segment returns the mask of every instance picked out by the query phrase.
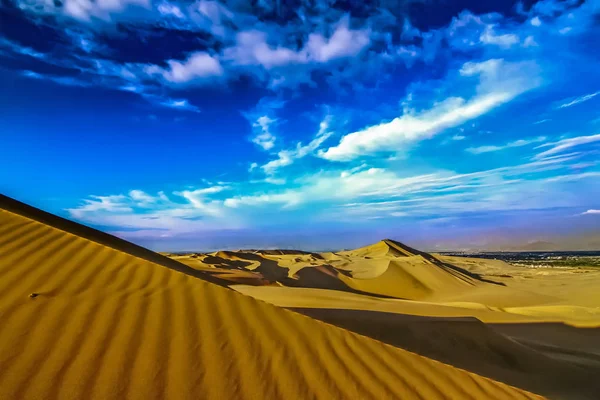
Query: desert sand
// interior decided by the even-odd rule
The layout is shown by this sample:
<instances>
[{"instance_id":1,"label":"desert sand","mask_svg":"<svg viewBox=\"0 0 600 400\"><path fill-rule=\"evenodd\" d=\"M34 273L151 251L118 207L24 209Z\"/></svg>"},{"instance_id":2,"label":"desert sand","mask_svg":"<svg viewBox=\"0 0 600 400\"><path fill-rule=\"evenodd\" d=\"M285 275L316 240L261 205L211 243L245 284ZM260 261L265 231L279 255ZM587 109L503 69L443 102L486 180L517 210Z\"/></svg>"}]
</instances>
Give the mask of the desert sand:
<instances>
[{"instance_id":1,"label":"desert sand","mask_svg":"<svg viewBox=\"0 0 600 400\"><path fill-rule=\"evenodd\" d=\"M551 398L564 399L598 399L600 387L595 377L600 375L600 270L592 268L529 268L513 266L501 261L428 254L391 240L382 241L356 250L323 253L247 250L201 254L169 255L175 259L193 268L227 280L227 285L239 292L281 307L290 309L343 328L384 342Z\"/></svg>"},{"instance_id":2,"label":"desert sand","mask_svg":"<svg viewBox=\"0 0 600 400\"><path fill-rule=\"evenodd\" d=\"M149 399L153 398L188 399L296 399L475 398L539 398L534 394L457 368L258 300L222 286L191 268L123 241L2 197L0 215L0 387L1 399Z\"/></svg>"},{"instance_id":3,"label":"desert sand","mask_svg":"<svg viewBox=\"0 0 600 400\"><path fill-rule=\"evenodd\" d=\"M598 300L598 273L594 271L520 271L496 261L461 259L427 254L389 240L356 250L322 254L291 251L245 251L163 256L117 238L0 196L0 399L147 399L151 398L274 399L454 399L597 398L600 367Z\"/></svg>"}]
</instances>

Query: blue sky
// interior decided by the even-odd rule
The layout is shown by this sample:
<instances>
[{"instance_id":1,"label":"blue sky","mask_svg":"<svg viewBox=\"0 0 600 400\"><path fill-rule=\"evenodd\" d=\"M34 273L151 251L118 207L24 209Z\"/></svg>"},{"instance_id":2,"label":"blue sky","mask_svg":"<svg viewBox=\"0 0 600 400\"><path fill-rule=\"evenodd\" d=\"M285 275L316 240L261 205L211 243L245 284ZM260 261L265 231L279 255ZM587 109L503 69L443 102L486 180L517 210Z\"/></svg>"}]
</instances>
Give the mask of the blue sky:
<instances>
[{"instance_id":1,"label":"blue sky","mask_svg":"<svg viewBox=\"0 0 600 400\"><path fill-rule=\"evenodd\" d=\"M85 223L157 250L203 250L244 247L347 248L390 237L429 249L475 247L598 233L600 222L600 56L600 2L542 0L537 2L415 1L346 2L317 0L278 1L26 0L0 2L0 188L4 193L54 213Z\"/></svg>"}]
</instances>

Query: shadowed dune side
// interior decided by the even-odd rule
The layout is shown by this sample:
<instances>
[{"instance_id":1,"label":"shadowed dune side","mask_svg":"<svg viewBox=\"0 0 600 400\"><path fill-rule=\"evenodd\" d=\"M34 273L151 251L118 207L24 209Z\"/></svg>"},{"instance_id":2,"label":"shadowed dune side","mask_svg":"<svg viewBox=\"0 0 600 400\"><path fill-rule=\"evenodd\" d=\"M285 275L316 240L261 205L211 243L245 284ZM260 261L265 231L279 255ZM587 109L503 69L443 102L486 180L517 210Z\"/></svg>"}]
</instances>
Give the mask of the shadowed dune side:
<instances>
[{"instance_id":1,"label":"shadowed dune side","mask_svg":"<svg viewBox=\"0 0 600 400\"><path fill-rule=\"evenodd\" d=\"M321 258L319 254L305 251L297 250L276 249L268 250L264 250L258 249L260 250L248 250L243 252L252 252L263 255L309 255L317 258Z\"/></svg>"},{"instance_id":2,"label":"shadowed dune side","mask_svg":"<svg viewBox=\"0 0 600 400\"><path fill-rule=\"evenodd\" d=\"M405 260L366 260L361 262L365 264L386 262L387 266L382 274L373 277L365 278L353 276L340 276L341 280L349 286L366 293L384 295L397 298L414 299L424 299L442 291L458 292L465 290L465 285L469 288L475 284L465 279L456 279L453 275L430 264L424 263L421 259L407 256Z\"/></svg>"},{"instance_id":3,"label":"shadowed dune side","mask_svg":"<svg viewBox=\"0 0 600 400\"><path fill-rule=\"evenodd\" d=\"M440 268L451 273L455 276L464 279L464 276L480 281L504 286L504 284L502 283L483 278L480 274L474 273L468 270L447 262L445 262L436 257L431 254L412 248L401 243L390 239L385 239L384 241L387 245L396 250L418 255Z\"/></svg>"},{"instance_id":4,"label":"shadowed dune side","mask_svg":"<svg viewBox=\"0 0 600 400\"><path fill-rule=\"evenodd\" d=\"M285 286L292 287L320 289L334 290L357 294L358 295L366 295L385 298L392 297L382 293L370 293L348 285L340 275L340 271L328 265L323 265L314 267L306 267L298 270L293 278L288 278L282 281Z\"/></svg>"},{"instance_id":5,"label":"shadowed dune side","mask_svg":"<svg viewBox=\"0 0 600 400\"><path fill-rule=\"evenodd\" d=\"M238 251L234 252L228 251L220 251L215 253L196 255L170 256L174 259L193 268L215 276L223 280L227 280L229 284L243 284L257 286L281 286L336 290L350 293L367 295L386 298L393 297L382 293L376 293L366 292L347 284L339 275L345 272L326 264L319 263L320 259L315 257L313 253L292 253L288 250L283 256L296 255L309 255L311 264L307 266L302 260L298 262L296 258L286 259L270 258L257 252ZM292 268L287 268L285 264L290 264ZM301 266L293 265L297 261Z\"/></svg>"},{"instance_id":6,"label":"shadowed dune side","mask_svg":"<svg viewBox=\"0 0 600 400\"><path fill-rule=\"evenodd\" d=\"M560 360L565 360L583 367L597 371L597 375L600 376L600 328L575 327L559 323L547 323L543 322L525 325L509 323L503 324L489 324L493 329L509 337L518 342L535 349L548 356Z\"/></svg>"},{"instance_id":7,"label":"shadowed dune side","mask_svg":"<svg viewBox=\"0 0 600 400\"><path fill-rule=\"evenodd\" d=\"M442 261L431 255L406 246L398 242L387 239L374 244L354 250L320 254L289 250L271 251L244 250L236 251L222 251L206 254L174 255L170 256L180 262L234 284L244 283L252 285L264 286L266 282L279 286L327 289L387 298L422 300L442 296L458 296L475 288L490 287L489 283L495 283L467 270ZM254 279L250 275L239 278L239 273L223 274L223 269L251 271L256 274ZM202 263L219 268L221 270L202 268Z\"/></svg>"},{"instance_id":8,"label":"shadowed dune side","mask_svg":"<svg viewBox=\"0 0 600 400\"><path fill-rule=\"evenodd\" d=\"M182 267L171 269L121 251L124 244L117 240L118 250L66 231L72 224L62 225L63 230L5 210L0 212L0 399L165 399L262 399L266 398L323 399L394 399L398 398L525 399L540 398L531 393L473 374L256 300L202 280ZM87 227L81 232L91 235Z\"/></svg>"},{"instance_id":9,"label":"shadowed dune side","mask_svg":"<svg viewBox=\"0 0 600 400\"><path fill-rule=\"evenodd\" d=\"M507 324L515 335L528 335L530 342L540 345L530 347L512 340L474 318L446 318L413 316L372 311L332 309L302 308L289 308L303 314L419 354L516 386L556 399L596 399L600 389L600 383L596 378L600 373L600 364L592 365L585 362L590 355L577 354L585 363L576 363L550 357L536 350L543 342L535 333L529 334L525 333L531 328L541 336L546 335L550 341L553 336L548 329L548 324ZM596 351L600 349L600 329L573 328L563 325L563 327L576 337L580 335L586 336L590 347L595 346ZM493 324L501 329L503 324Z\"/></svg>"}]
</instances>

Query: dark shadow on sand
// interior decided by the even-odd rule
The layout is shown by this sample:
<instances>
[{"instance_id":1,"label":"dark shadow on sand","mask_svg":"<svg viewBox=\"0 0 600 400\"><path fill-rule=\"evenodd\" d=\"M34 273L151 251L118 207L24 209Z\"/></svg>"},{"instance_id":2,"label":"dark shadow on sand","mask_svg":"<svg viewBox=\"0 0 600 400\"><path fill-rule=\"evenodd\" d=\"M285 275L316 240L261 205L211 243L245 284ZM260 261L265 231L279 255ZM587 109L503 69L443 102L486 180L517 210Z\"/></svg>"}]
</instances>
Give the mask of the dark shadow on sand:
<instances>
[{"instance_id":1,"label":"dark shadow on sand","mask_svg":"<svg viewBox=\"0 0 600 400\"><path fill-rule=\"evenodd\" d=\"M496 324L489 326L472 317L459 318L423 317L373 311L328 309L289 308L292 310L325 322L418 354L554 399L582 399L597 400L600 392L600 363L594 367L548 356L533 346L529 346L502 333L502 329L494 329L505 324ZM531 329L530 337L543 336L543 330L551 337L555 325L565 330L565 339L569 340L567 332L577 332L588 337L588 344L598 349L600 345L600 329L582 330L561 324L528 324L507 324L506 328L523 335Z\"/></svg>"}]
</instances>

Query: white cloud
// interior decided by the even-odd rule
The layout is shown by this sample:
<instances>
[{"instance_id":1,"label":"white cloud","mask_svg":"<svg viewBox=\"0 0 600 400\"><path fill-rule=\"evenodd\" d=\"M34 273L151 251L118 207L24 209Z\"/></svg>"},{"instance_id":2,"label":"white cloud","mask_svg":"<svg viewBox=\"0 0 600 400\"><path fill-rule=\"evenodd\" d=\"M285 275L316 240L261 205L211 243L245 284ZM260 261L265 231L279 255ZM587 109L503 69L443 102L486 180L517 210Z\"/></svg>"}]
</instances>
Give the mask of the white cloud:
<instances>
[{"instance_id":1,"label":"white cloud","mask_svg":"<svg viewBox=\"0 0 600 400\"><path fill-rule=\"evenodd\" d=\"M78 217L84 213L101 211L112 212L129 212L133 210L130 205L125 204L127 197L123 195L97 196L93 195L88 199L84 200L85 204L77 208L68 210L73 216Z\"/></svg>"},{"instance_id":2,"label":"white cloud","mask_svg":"<svg viewBox=\"0 0 600 400\"><path fill-rule=\"evenodd\" d=\"M163 191L159 192L157 197L152 196L140 190L132 190L129 192L129 196L135 203L136 201L138 206L144 205L148 205L153 204L159 201L169 201Z\"/></svg>"},{"instance_id":3,"label":"white cloud","mask_svg":"<svg viewBox=\"0 0 600 400\"><path fill-rule=\"evenodd\" d=\"M542 25L542 23L541 19L537 16L536 16L530 20L530 24L533 26L538 27Z\"/></svg>"},{"instance_id":4,"label":"white cloud","mask_svg":"<svg viewBox=\"0 0 600 400\"><path fill-rule=\"evenodd\" d=\"M533 36L532 37L531 35L526 37L523 43L523 47L537 47L538 45L538 44Z\"/></svg>"},{"instance_id":5,"label":"white cloud","mask_svg":"<svg viewBox=\"0 0 600 400\"><path fill-rule=\"evenodd\" d=\"M462 135L457 135L459 134L452 136L452 140L456 141L460 141L466 139L466 136Z\"/></svg>"},{"instance_id":6,"label":"white cloud","mask_svg":"<svg viewBox=\"0 0 600 400\"><path fill-rule=\"evenodd\" d=\"M287 180L284 178L277 178L269 176L265 178L264 181L266 183L277 185L283 185L287 183Z\"/></svg>"},{"instance_id":7,"label":"white cloud","mask_svg":"<svg viewBox=\"0 0 600 400\"><path fill-rule=\"evenodd\" d=\"M580 214L581 215L600 215L600 210L594 209L590 209Z\"/></svg>"},{"instance_id":8,"label":"white cloud","mask_svg":"<svg viewBox=\"0 0 600 400\"><path fill-rule=\"evenodd\" d=\"M265 115L258 118L253 124L256 134L251 140L256 144L266 151L272 149L275 144L276 138L271 132L271 125L277 121Z\"/></svg>"},{"instance_id":9,"label":"white cloud","mask_svg":"<svg viewBox=\"0 0 600 400\"><path fill-rule=\"evenodd\" d=\"M282 46L268 44L267 33L255 30L241 32L237 34L235 45L224 50L223 55L224 59L234 63L234 65L260 65L267 69L280 67L292 64L325 63L335 59L350 57L357 54L370 44L369 32L365 30L352 30L348 28L348 19L342 19L337 25L332 35L328 38L318 33L310 34L307 43L301 49L294 49Z\"/></svg>"},{"instance_id":10,"label":"white cloud","mask_svg":"<svg viewBox=\"0 0 600 400\"><path fill-rule=\"evenodd\" d=\"M238 33L236 37L236 45L225 49L223 54L225 60L232 61L236 65L260 65L267 69L278 67L294 63L306 63L308 60L305 53L296 51L285 47L277 46L272 46L267 43L267 35L263 32L252 30Z\"/></svg>"},{"instance_id":11,"label":"white cloud","mask_svg":"<svg viewBox=\"0 0 600 400\"><path fill-rule=\"evenodd\" d=\"M543 119L539 120L533 123L533 125L536 125L544 123L551 121L551 119Z\"/></svg>"},{"instance_id":12,"label":"white cloud","mask_svg":"<svg viewBox=\"0 0 600 400\"><path fill-rule=\"evenodd\" d=\"M600 94L600 91L599 91L586 95L578 97L568 102L566 102L558 106L557 108L565 108L573 106L578 104L592 99L598 95Z\"/></svg>"},{"instance_id":13,"label":"white cloud","mask_svg":"<svg viewBox=\"0 0 600 400\"><path fill-rule=\"evenodd\" d=\"M323 171L306 175L294 180L291 187L258 192L239 193L224 199L216 199L216 195L230 189L220 184L203 188L172 193L173 197L184 201L173 201L162 192L152 195L140 190L132 190L126 195L92 196L79 207L69 210L72 217L88 223L145 231L154 229L157 235L173 235L178 233L237 228L251 226L258 227L266 221L261 220L262 213L290 213L285 217L305 218L305 211L310 210L312 221L355 221L387 216L430 217L443 213L450 216L466 212L504 210L542 209L556 207L585 207L590 205L580 196L571 196L558 188L570 180L597 179L599 172L570 174L570 162L578 157L569 154L522 164L462 174L440 170L419 175L401 176L396 172L382 168L370 168L366 165L345 170ZM547 171L558 171L566 173L553 179L547 177Z\"/></svg>"},{"instance_id":14,"label":"white cloud","mask_svg":"<svg viewBox=\"0 0 600 400\"><path fill-rule=\"evenodd\" d=\"M564 27L560 29L559 28L559 33L562 35L564 35L572 31L573 28L571 27Z\"/></svg>"},{"instance_id":15,"label":"white cloud","mask_svg":"<svg viewBox=\"0 0 600 400\"><path fill-rule=\"evenodd\" d=\"M580 145L592 143L600 141L600 133L595 135L586 136L582 136L571 138L565 139L555 142L546 144L538 147L551 147L550 149L538 154L535 158L546 158L549 156L569 150L574 147Z\"/></svg>"},{"instance_id":16,"label":"white cloud","mask_svg":"<svg viewBox=\"0 0 600 400\"><path fill-rule=\"evenodd\" d=\"M88 22L96 18L106 21L110 21L113 16L121 13L128 8L136 6L148 9L152 6L150 0L101 0L97 1L91 0L64 0L59 7L58 3L50 0L33 0L31 1L22 1L18 3L19 8L30 11L37 12L62 14L68 17L84 22Z\"/></svg>"},{"instance_id":17,"label":"white cloud","mask_svg":"<svg viewBox=\"0 0 600 400\"><path fill-rule=\"evenodd\" d=\"M487 26L483 33L481 34L480 39L482 43L496 45L505 48L507 48L519 42L518 36L514 34L508 34L496 35L493 30L492 26Z\"/></svg>"},{"instance_id":18,"label":"white cloud","mask_svg":"<svg viewBox=\"0 0 600 400\"><path fill-rule=\"evenodd\" d=\"M560 205L565 206L571 199L558 196L554 199L542 199L537 193L547 193L552 186L560 183L532 177L547 171L564 169L569 172L567 163L576 157L567 155L553 159L539 160L523 164L462 174L457 174L450 171L438 171L433 173L403 177L390 170L363 166L348 170L320 172L307 175L295 181L297 187L271 192L231 197L223 202L226 207L240 209L260 207L269 210L274 206L292 209L320 204L326 205L325 213L322 217L336 220L342 217L364 217L392 212L409 213L413 216L436 215L443 209L449 212L461 212L479 210L546 208ZM592 178L591 176L572 177L578 179ZM527 180L520 178L527 175Z\"/></svg>"},{"instance_id":19,"label":"white cloud","mask_svg":"<svg viewBox=\"0 0 600 400\"><path fill-rule=\"evenodd\" d=\"M181 9L181 8L174 4L165 1L165 2L160 3L157 8L158 12L162 15L167 16L173 16L177 18L181 19L185 18L185 16Z\"/></svg>"},{"instance_id":20,"label":"white cloud","mask_svg":"<svg viewBox=\"0 0 600 400\"><path fill-rule=\"evenodd\" d=\"M330 38L326 38L320 34L310 34L305 49L308 55L308 59L323 63L334 59L353 56L357 54L364 48L370 44L369 32L366 30L352 30L348 28L349 18L344 18L338 24Z\"/></svg>"},{"instance_id":21,"label":"white cloud","mask_svg":"<svg viewBox=\"0 0 600 400\"><path fill-rule=\"evenodd\" d=\"M348 161L362 155L371 154L382 151L397 151L407 144L432 137L445 129L457 126L465 122L478 117L534 87L539 83L533 72L537 72L537 67L531 63L510 63L495 58L481 63L471 62L464 64L460 71L460 75L467 77L476 76L480 79L476 89L477 94L468 100L460 97L451 97L435 104L431 109L417 113L413 110L407 109L403 115L388 122L384 122L344 136L338 145L327 150L319 153L321 157L334 161Z\"/></svg>"},{"instance_id":22,"label":"white cloud","mask_svg":"<svg viewBox=\"0 0 600 400\"><path fill-rule=\"evenodd\" d=\"M551 177L544 179L544 182L568 182L577 181L590 178L596 178L600 177L600 172L591 171L593 172L573 173L565 175L559 175Z\"/></svg>"},{"instance_id":23,"label":"white cloud","mask_svg":"<svg viewBox=\"0 0 600 400\"><path fill-rule=\"evenodd\" d=\"M274 204L280 204L286 206L292 206L298 204L301 198L300 194L294 191L289 190L282 193L268 194L262 194L245 196L241 196L229 198L224 201L224 206L232 208L237 208L243 206L248 206L252 207L269 205Z\"/></svg>"},{"instance_id":24,"label":"white cloud","mask_svg":"<svg viewBox=\"0 0 600 400\"><path fill-rule=\"evenodd\" d=\"M160 104L166 107L171 108L190 111L199 112L200 110L198 107L190 103L188 100L184 99L166 99L168 100L161 101Z\"/></svg>"},{"instance_id":25,"label":"white cloud","mask_svg":"<svg viewBox=\"0 0 600 400\"><path fill-rule=\"evenodd\" d=\"M520 147L525 146L530 144L542 142L546 140L547 137L541 136L536 138L526 139L522 139L510 142L500 146L492 145L488 145L476 147L469 147L464 150L468 152L474 154L479 154L498 151L510 148Z\"/></svg>"},{"instance_id":26,"label":"white cloud","mask_svg":"<svg viewBox=\"0 0 600 400\"><path fill-rule=\"evenodd\" d=\"M204 215L215 216L222 216L222 209L220 201L207 200L207 196L213 194L221 192L229 188L225 186L214 186L211 187L193 190L186 190L179 192L174 192L174 194L182 197L189 201L190 204L196 209L201 210Z\"/></svg>"},{"instance_id":27,"label":"white cloud","mask_svg":"<svg viewBox=\"0 0 600 400\"><path fill-rule=\"evenodd\" d=\"M378 189L383 185L389 185L398 182L395 174L383 169L371 168L367 169L359 169L324 172L304 177L299 182L302 187L295 189L286 189L280 192L235 197L225 200L224 204L229 207L255 206L273 204L280 204L286 207L291 207L310 202L319 202L334 199L348 199Z\"/></svg>"},{"instance_id":28,"label":"white cloud","mask_svg":"<svg viewBox=\"0 0 600 400\"><path fill-rule=\"evenodd\" d=\"M297 144L296 148L292 149L284 150L278 152L278 158L270 161L261 167L266 174L272 174L278 170L279 168L291 165L296 160L302 158L312 153L320 147L322 143L330 137L332 133L328 131L330 117L328 116L321 121L317 135L306 145L302 145L301 141Z\"/></svg>"},{"instance_id":29,"label":"white cloud","mask_svg":"<svg viewBox=\"0 0 600 400\"><path fill-rule=\"evenodd\" d=\"M236 229L242 227L242 220L231 214L231 210L223 205L223 200L215 200L210 197L229 188L219 185L195 190L184 190L180 192L172 192L173 196L179 198L177 202L173 201L163 192L152 195L140 190L131 190L127 195L95 196L90 196L79 206L67 210L72 218L88 223L106 226L139 231L154 230L152 236L173 235L171 234L226 229Z\"/></svg>"},{"instance_id":30,"label":"white cloud","mask_svg":"<svg viewBox=\"0 0 600 400\"><path fill-rule=\"evenodd\" d=\"M185 61L171 60L166 61L169 67L165 68L155 65L146 66L145 72L150 75L161 75L167 81L176 84L180 84L223 75L224 71L218 59L205 52L198 52L191 54Z\"/></svg>"},{"instance_id":31,"label":"white cloud","mask_svg":"<svg viewBox=\"0 0 600 400\"><path fill-rule=\"evenodd\" d=\"M84 200L84 204L78 207L68 210L73 216L80 217L85 214L102 212L121 213L133 212L137 208L150 208L158 206L162 204L168 204L170 201L163 191L159 192L155 197L141 190L133 189L127 195L93 196L89 196L90 198Z\"/></svg>"},{"instance_id":32,"label":"white cloud","mask_svg":"<svg viewBox=\"0 0 600 400\"><path fill-rule=\"evenodd\" d=\"M200 20L201 24L206 22L208 20L210 31L213 35L223 37L228 33L228 29L226 22L234 18L234 13L232 12L224 5L217 1L207 0L198 0L190 6L190 10L192 11L191 16L193 20Z\"/></svg>"},{"instance_id":33,"label":"white cloud","mask_svg":"<svg viewBox=\"0 0 600 400\"><path fill-rule=\"evenodd\" d=\"M289 150L282 150L277 153L278 158L274 160L270 161L261 167L265 173L270 174L279 168L287 166L293 163L294 152Z\"/></svg>"},{"instance_id":34,"label":"white cloud","mask_svg":"<svg viewBox=\"0 0 600 400\"><path fill-rule=\"evenodd\" d=\"M199 12L208 18L212 23L216 25L220 25L225 20L233 18L233 13L224 6L217 1L200 0L195 3Z\"/></svg>"}]
</instances>

